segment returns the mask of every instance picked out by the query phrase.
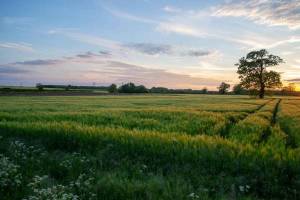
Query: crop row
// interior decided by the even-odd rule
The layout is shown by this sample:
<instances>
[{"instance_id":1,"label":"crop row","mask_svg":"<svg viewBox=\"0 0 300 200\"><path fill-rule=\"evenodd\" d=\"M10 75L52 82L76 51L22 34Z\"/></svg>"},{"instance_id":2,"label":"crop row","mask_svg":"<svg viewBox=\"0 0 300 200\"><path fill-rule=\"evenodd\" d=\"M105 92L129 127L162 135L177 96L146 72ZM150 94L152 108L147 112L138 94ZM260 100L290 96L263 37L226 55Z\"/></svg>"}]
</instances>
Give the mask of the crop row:
<instances>
[{"instance_id":1,"label":"crop row","mask_svg":"<svg viewBox=\"0 0 300 200\"><path fill-rule=\"evenodd\" d=\"M231 128L228 134L229 139L243 143L248 143L256 145L260 144L267 145L271 145L272 147L276 147L276 149L284 149L286 142L286 137L285 133L281 131L279 126L274 124L274 119L277 112L277 108L281 100L273 100L268 103L256 112L247 116L245 119L240 121Z\"/></svg>"},{"instance_id":2,"label":"crop row","mask_svg":"<svg viewBox=\"0 0 300 200\"><path fill-rule=\"evenodd\" d=\"M151 95L147 96L143 95L141 96L113 96L91 97L1 97L0 104L4 105L0 110L3 112L11 112L17 114L27 112L67 112L71 111L78 112L91 112L109 109L123 110L124 109L158 109L156 110L165 109L176 110L180 109L188 111L211 111L250 112L258 107L269 100L255 100L239 96L236 97L211 95L207 96L191 95Z\"/></svg>"},{"instance_id":3,"label":"crop row","mask_svg":"<svg viewBox=\"0 0 300 200\"><path fill-rule=\"evenodd\" d=\"M131 130L143 130L158 131L164 133L176 133L194 135L206 134L207 135L219 135L225 131L227 124L242 118L246 114L242 112L238 113L223 113L199 111L188 112L165 110L150 110L143 109L141 110L124 110L122 111L110 110L90 112L81 112L75 114L71 112L59 112L21 113L17 115L13 113L8 113L4 112L0 113L0 120L4 121L27 122L75 122L86 126L90 126L123 128Z\"/></svg>"},{"instance_id":4,"label":"crop row","mask_svg":"<svg viewBox=\"0 0 300 200\"><path fill-rule=\"evenodd\" d=\"M0 130L7 136L18 136L33 139L44 139L40 141L48 148L53 149L76 150L88 151L92 153L101 152L110 158L116 161L125 160L129 162L135 162L144 163L156 172L159 171L164 174L177 174L186 177L192 182L194 187L196 187L202 176L208 175L221 176L225 175L231 177L238 176L243 177L244 184L249 185L253 194L271 197L283 197L288 198L289 195L295 196L300 187L300 175L299 171L300 159L299 155L296 151L288 150L284 152L271 151L271 150L262 146L257 148L250 145L242 145L222 138L202 135L197 136L160 134L160 132L131 130L107 127L101 128L93 126L82 126L72 122L64 123L50 122L52 123L38 122L23 123L21 122L6 122L0 122ZM235 180L231 179L230 183L227 183L225 189L228 193L232 184L236 184Z\"/></svg>"},{"instance_id":5,"label":"crop row","mask_svg":"<svg viewBox=\"0 0 300 200\"><path fill-rule=\"evenodd\" d=\"M300 146L300 100L296 99L283 99L281 103L279 110L278 121L282 130L287 134L287 146L288 146L292 148L299 148Z\"/></svg>"}]
</instances>

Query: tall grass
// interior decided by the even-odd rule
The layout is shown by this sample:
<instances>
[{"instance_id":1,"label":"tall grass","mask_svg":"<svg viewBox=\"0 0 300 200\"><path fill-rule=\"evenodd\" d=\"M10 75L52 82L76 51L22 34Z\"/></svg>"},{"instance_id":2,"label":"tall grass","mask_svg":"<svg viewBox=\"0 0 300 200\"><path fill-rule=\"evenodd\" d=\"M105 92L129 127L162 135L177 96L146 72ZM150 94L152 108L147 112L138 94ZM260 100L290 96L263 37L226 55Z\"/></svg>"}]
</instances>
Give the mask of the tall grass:
<instances>
[{"instance_id":1,"label":"tall grass","mask_svg":"<svg viewBox=\"0 0 300 200\"><path fill-rule=\"evenodd\" d=\"M275 107L279 100L258 100L235 96L235 97L191 95L169 96L108 97L82 97L78 99L74 97L30 97L25 102L18 98L5 98L0 100L5 106L0 108L0 163L0 169L10 166L15 166L16 171L7 171L7 183L16 184L14 177L21 176L21 183L16 187L8 187L12 190L0 190L0 194L6 199L38 198L43 199L60 198L65 194L70 198L89 199L253 199L298 199L300 186L300 158L299 149L288 146L287 141L291 135L282 125L283 119L290 115L283 109L290 106L290 101L284 100L280 103L278 123L273 122ZM289 126L291 130L297 126Z\"/></svg>"},{"instance_id":2,"label":"tall grass","mask_svg":"<svg viewBox=\"0 0 300 200\"><path fill-rule=\"evenodd\" d=\"M298 99L284 99L281 104L279 109L280 111L279 112L278 121L282 129L287 135L287 145L290 147L295 148L299 148L300 146L300 100Z\"/></svg>"}]
</instances>

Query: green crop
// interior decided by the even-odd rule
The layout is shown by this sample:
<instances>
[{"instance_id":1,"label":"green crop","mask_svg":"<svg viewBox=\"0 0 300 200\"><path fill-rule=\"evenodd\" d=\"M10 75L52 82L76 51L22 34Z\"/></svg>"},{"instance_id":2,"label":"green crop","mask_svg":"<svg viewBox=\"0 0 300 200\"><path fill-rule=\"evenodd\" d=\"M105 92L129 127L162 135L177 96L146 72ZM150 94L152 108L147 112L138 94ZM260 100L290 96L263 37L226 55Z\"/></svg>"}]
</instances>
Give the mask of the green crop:
<instances>
[{"instance_id":1,"label":"green crop","mask_svg":"<svg viewBox=\"0 0 300 200\"><path fill-rule=\"evenodd\" d=\"M300 188L300 126L300 102L297 98L289 99L268 99L264 100L252 99L242 96L200 95L144 95L132 96L73 97L0 97L0 194L3 199L298 199Z\"/></svg>"}]
</instances>

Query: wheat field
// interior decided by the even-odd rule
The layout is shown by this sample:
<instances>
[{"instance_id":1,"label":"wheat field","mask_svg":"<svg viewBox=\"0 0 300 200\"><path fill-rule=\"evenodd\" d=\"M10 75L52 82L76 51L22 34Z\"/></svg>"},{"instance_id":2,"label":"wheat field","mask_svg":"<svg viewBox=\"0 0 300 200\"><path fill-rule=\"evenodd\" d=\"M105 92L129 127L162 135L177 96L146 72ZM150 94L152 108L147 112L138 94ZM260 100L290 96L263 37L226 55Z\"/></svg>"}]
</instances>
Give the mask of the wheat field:
<instances>
[{"instance_id":1,"label":"wheat field","mask_svg":"<svg viewBox=\"0 0 300 200\"><path fill-rule=\"evenodd\" d=\"M300 98L286 97L272 97L261 100L242 96L218 95L133 95L113 96L72 96L48 97L44 96L0 97L0 199L177 199L300 199Z\"/></svg>"}]
</instances>

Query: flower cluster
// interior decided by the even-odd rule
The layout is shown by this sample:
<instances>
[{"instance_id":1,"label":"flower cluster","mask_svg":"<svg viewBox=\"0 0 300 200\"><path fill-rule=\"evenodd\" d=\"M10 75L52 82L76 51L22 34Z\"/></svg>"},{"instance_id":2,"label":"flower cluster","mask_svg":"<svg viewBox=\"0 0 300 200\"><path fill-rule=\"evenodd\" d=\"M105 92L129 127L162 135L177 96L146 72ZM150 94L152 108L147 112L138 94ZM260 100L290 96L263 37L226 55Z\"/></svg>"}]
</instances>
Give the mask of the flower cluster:
<instances>
[{"instance_id":1,"label":"flower cluster","mask_svg":"<svg viewBox=\"0 0 300 200\"><path fill-rule=\"evenodd\" d=\"M68 192L68 188L62 185L57 185L50 187L46 188L34 189L34 195L30 196L26 199L23 200L78 200L79 198L78 196L72 193Z\"/></svg>"},{"instance_id":2,"label":"flower cluster","mask_svg":"<svg viewBox=\"0 0 300 200\"><path fill-rule=\"evenodd\" d=\"M87 164L91 161L86 157L81 155L81 154L74 152L76 153L73 153L65 159L59 164L60 166L65 168L68 169L69 169L76 165L78 168L78 165L82 165Z\"/></svg>"},{"instance_id":3,"label":"flower cluster","mask_svg":"<svg viewBox=\"0 0 300 200\"><path fill-rule=\"evenodd\" d=\"M10 161L8 157L6 157L1 154L0 155L0 190L2 189L6 189L15 188L21 185L22 176L21 175L19 172L19 170L20 166L16 165L11 161Z\"/></svg>"},{"instance_id":4,"label":"flower cluster","mask_svg":"<svg viewBox=\"0 0 300 200\"><path fill-rule=\"evenodd\" d=\"M45 175L46 176L35 176L32 181L32 182L28 184L28 187L33 191L33 195L32 195L27 198L22 200L71 200L84 199L91 200L96 198L96 193L95 195L92 191L91 193L91 187L92 189L94 179L90 177L89 177L85 174L80 174L77 180L73 181L69 184L65 186L63 185L56 185L49 187L46 186L49 181L49 177Z\"/></svg>"},{"instance_id":5,"label":"flower cluster","mask_svg":"<svg viewBox=\"0 0 300 200\"><path fill-rule=\"evenodd\" d=\"M81 199L86 199L91 200L96 198L96 194L92 192L92 190L93 184L95 179L91 177L87 177L89 176L85 174L80 174L76 181L70 183L69 186L71 188L77 192L79 194L80 194Z\"/></svg>"},{"instance_id":6,"label":"flower cluster","mask_svg":"<svg viewBox=\"0 0 300 200\"><path fill-rule=\"evenodd\" d=\"M42 156L43 156L47 153L45 151L32 145L28 146L21 142L16 140L16 141L11 142L9 147L9 151L12 157L18 161L25 162L26 161L32 160L35 162L40 161L36 158Z\"/></svg>"},{"instance_id":7,"label":"flower cluster","mask_svg":"<svg viewBox=\"0 0 300 200\"><path fill-rule=\"evenodd\" d=\"M27 198L22 200L75 200L79 199L78 196L71 193L68 187L61 185L56 185L49 187L45 187L49 178L49 177L45 175L43 176L34 176L32 181L28 185L32 190L33 191L33 195L32 195Z\"/></svg>"},{"instance_id":8,"label":"flower cluster","mask_svg":"<svg viewBox=\"0 0 300 200\"><path fill-rule=\"evenodd\" d=\"M188 196L189 198L194 199L199 199L199 195L198 195L194 193L190 193Z\"/></svg>"},{"instance_id":9,"label":"flower cluster","mask_svg":"<svg viewBox=\"0 0 300 200\"><path fill-rule=\"evenodd\" d=\"M250 187L249 185L240 185L239 187L239 191L243 193L245 193L249 191Z\"/></svg>"}]
</instances>

